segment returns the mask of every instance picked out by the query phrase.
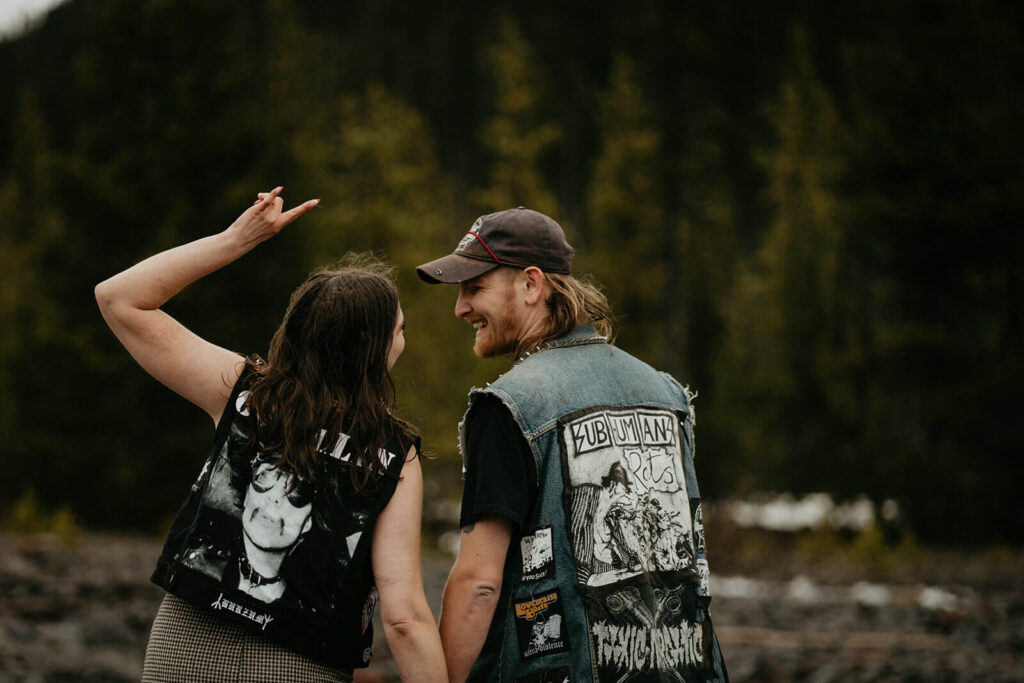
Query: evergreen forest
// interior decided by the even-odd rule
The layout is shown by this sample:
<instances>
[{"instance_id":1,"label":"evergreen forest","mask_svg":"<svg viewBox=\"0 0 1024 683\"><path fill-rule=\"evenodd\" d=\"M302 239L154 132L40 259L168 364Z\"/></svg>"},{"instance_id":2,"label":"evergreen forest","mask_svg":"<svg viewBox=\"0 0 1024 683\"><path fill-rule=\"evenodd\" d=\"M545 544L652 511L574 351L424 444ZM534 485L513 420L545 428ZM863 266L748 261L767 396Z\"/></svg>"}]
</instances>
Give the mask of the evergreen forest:
<instances>
[{"instance_id":1,"label":"evergreen forest","mask_svg":"<svg viewBox=\"0 0 1024 683\"><path fill-rule=\"evenodd\" d=\"M199 335L239 352L264 354L291 292L313 268L352 251L373 251L395 264L407 323L407 349L394 371L400 413L422 429L436 494L458 499L457 430L469 390L506 370L507 360L480 361L472 355L472 329L453 315L455 288L422 285L414 266L450 252L478 215L524 204L559 220L576 249L575 271L601 283L616 312L617 344L697 390L697 466L703 497L714 500L769 490L898 501L910 532L934 544L1024 541L1024 452L1014 415L1024 407L1024 9L1011 1L853 2L636 0L629 3L524 0L433 3L381 0L68 0L24 32L0 42L0 371L0 431L5 475L0 481L0 515L29 495L46 509L65 508L88 527L156 532L166 526L206 456L214 432L207 416L142 373L105 326L92 297L95 283L155 252L222 230L263 191L282 184L287 205L320 196L323 205L244 258L181 292L165 309Z\"/></svg>"}]
</instances>

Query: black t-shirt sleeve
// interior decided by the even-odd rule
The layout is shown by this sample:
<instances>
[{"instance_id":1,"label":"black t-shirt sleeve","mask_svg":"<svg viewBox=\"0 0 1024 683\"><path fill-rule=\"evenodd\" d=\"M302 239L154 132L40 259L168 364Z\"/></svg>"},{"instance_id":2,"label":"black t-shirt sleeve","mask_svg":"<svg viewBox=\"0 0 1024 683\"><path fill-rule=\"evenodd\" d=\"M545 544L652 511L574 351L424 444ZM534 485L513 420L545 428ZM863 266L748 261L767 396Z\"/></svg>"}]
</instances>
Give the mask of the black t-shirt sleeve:
<instances>
[{"instance_id":1,"label":"black t-shirt sleeve","mask_svg":"<svg viewBox=\"0 0 1024 683\"><path fill-rule=\"evenodd\" d=\"M529 518L537 488L536 468L531 450L508 409L498 398L485 395L476 400L466 419L465 428L467 456L465 480L460 519L460 528L489 516L501 516L507 518L521 530Z\"/></svg>"}]
</instances>

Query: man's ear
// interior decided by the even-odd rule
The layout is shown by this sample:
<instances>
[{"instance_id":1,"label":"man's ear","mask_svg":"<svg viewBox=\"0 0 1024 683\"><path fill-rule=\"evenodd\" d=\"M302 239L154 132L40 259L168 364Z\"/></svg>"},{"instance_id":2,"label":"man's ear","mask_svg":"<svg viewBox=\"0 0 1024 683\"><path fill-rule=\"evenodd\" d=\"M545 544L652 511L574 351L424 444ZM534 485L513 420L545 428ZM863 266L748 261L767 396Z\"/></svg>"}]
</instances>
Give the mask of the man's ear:
<instances>
[{"instance_id":1,"label":"man's ear","mask_svg":"<svg viewBox=\"0 0 1024 683\"><path fill-rule=\"evenodd\" d=\"M528 305L534 305L543 300L543 293L545 281L545 275L540 269L534 266L530 266L522 271L523 275L522 281L525 291L525 300Z\"/></svg>"}]
</instances>

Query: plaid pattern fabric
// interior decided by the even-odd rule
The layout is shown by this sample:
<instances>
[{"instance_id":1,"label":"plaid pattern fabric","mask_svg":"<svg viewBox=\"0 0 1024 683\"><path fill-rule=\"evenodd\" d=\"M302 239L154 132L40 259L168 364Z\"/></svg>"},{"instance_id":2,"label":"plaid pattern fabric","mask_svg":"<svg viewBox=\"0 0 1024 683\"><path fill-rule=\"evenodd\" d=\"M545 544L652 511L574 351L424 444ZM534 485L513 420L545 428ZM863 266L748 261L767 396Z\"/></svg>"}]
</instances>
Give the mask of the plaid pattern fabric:
<instances>
[{"instance_id":1,"label":"plaid pattern fabric","mask_svg":"<svg viewBox=\"0 0 1024 683\"><path fill-rule=\"evenodd\" d=\"M228 621L221 615L199 609L168 593L164 598L153 624L143 666L142 682L220 683L226 681L242 683L297 681L323 682L352 681L352 672L332 667L303 656L276 644L258 634Z\"/></svg>"}]
</instances>

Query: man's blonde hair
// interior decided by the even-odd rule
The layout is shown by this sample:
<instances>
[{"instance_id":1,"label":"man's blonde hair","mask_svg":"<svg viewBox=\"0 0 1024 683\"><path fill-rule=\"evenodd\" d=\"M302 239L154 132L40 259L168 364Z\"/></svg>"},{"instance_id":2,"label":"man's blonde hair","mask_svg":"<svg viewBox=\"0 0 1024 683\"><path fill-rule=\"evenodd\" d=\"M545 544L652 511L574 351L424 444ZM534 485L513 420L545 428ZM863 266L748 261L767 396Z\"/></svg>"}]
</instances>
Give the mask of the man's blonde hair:
<instances>
[{"instance_id":1,"label":"man's blonde hair","mask_svg":"<svg viewBox=\"0 0 1024 683\"><path fill-rule=\"evenodd\" d=\"M514 357L519 358L533 351L546 342L563 336L581 324L588 323L593 324L597 332L611 342L613 330L612 325L613 319L608 301L597 285L590 281L577 279L571 275L544 273L544 277L550 288L546 301L547 308L549 315L544 329L517 342Z\"/></svg>"}]
</instances>

